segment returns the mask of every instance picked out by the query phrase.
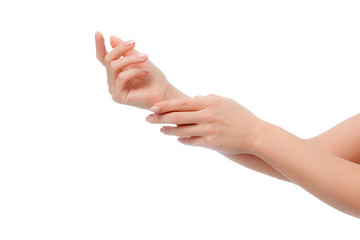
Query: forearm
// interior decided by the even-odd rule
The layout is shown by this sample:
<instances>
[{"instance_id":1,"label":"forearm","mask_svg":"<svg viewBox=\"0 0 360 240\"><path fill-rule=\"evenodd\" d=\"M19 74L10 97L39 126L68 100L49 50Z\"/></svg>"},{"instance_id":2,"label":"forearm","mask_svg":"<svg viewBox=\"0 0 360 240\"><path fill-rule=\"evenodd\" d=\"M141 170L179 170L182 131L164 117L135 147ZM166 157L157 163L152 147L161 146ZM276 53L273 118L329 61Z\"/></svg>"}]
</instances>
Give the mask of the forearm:
<instances>
[{"instance_id":1,"label":"forearm","mask_svg":"<svg viewBox=\"0 0 360 240\"><path fill-rule=\"evenodd\" d=\"M165 100L171 100L179 98L189 98L189 96L188 96L184 93L179 90L169 83L168 89L167 89L166 93Z\"/></svg>"},{"instance_id":2,"label":"forearm","mask_svg":"<svg viewBox=\"0 0 360 240\"><path fill-rule=\"evenodd\" d=\"M265 161L283 175L321 200L339 210L360 218L360 165L351 162L331 154L316 147L276 126L265 122L261 122L261 133L254 145L253 152L254 154Z\"/></svg>"},{"instance_id":3,"label":"forearm","mask_svg":"<svg viewBox=\"0 0 360 240\"><path fill-rule=\"evenodd\" d=\"M319 135L309 139L302 139L315 147L352 162L360 163L360 148L358 147L360 143L360 135L357 133L360 132L360 114L358 114L338 124L327 131ZM291 181L263 160L253 155L245 154L222 154L226 157L234 161L243 166L262 173L282 180Z\"/></svg>"},{"instance_id":4,"label":"forearm","mask_svg":"<svg viewBox=\"0 0 360 240\"><path fill-rule=\"evenodd\" d=\"M293 182L285 176L262 159L254 155L248 154L228 154L220 153L225 157L241 165L254 171L256 171L281 180ZM351 154L351 150L350 153L341 150L341 148L336 148L332 147L332 141L338 141L329 137L322 137L322 134L320 138L316 137L309 139L304 139L302 140L311 144L315 147L321 149L337 156L342 157L347 154L347 155Z\"/></svg>"},{"instance_id":5,"label":"forearm","mask_svg":"<svg viewBox=\"0 0 360 240\"><path fill-rule=\"evenodd\" d=\"M282 180L289 181L289 179L284 176L264 161L256 156L249 154L221 154L243 166L253 170ZM170 84L166 95L166 100L170 100L178 98L186 98L190 97L188 96Z\"/></svg>"},{"instance_id":6,"label":"forearm","mask_svg":"<svg viewBox=\"0 0 360 240\"><path fill-rule=\"evenodd\" d=\"M263 160L256 156L249 154L226 154L220 153L224 156L241 165L245 167L264 174L286 181L291 181Z\"/></svg>"}]
</instances>

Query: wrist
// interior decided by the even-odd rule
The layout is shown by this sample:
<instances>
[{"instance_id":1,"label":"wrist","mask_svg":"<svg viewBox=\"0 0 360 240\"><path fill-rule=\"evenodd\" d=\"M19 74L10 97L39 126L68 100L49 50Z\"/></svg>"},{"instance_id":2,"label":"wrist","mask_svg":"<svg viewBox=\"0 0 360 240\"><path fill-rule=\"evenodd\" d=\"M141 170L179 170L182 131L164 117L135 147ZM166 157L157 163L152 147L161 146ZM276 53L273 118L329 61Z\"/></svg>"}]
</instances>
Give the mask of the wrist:
<instances>
[{"instance_id":1,"label":"wrist","mask_svg":"<svg viewBox=\"0 0 360 240\"><path fill-rule=\"evenodd\" d=\"M164 101L173 100L173 99L182 98L189 98L189 96L188 96L170 84L169 85L167 89L165 94Z\"/></svg>"},{"instance_id":2,"label":"wrist","mask_svg":"<svg viewBox=\"0 0 360 240\"><path fill-rule=\"evenodd\" d=\"M249 153L255 155L260 155L264 144L266 144L266 141L269 137L270 133L275 126L272 124L267 122L260 119L257 119L256 123L255 124L253 137L252 142Z\"/></svg>"}]
</instances>

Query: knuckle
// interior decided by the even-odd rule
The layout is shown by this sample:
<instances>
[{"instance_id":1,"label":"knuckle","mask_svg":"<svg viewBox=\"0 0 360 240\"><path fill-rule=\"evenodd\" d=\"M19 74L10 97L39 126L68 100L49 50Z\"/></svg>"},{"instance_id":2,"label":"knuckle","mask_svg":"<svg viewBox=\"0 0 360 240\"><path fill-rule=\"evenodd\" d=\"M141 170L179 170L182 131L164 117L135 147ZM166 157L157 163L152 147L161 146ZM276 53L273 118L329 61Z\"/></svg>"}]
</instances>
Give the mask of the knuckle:
<instances>
[{"instance_id":1,"label":"knuckle","mask_svg":"<svg viewBox=\"0 0 360 240\"><path fill-rule=\"evenodd\" d=\"M169 108L170 107L169 104L168 104L164 102L165 103L160 103L162 104L158 106L160 106L162 111L166 112Z\"/></svg>"},{"instance_id":2,"label":"knuckle","mask_svg":"<svg viewBox=\"0 0 360 240\"><path fill-rule=\"evenodd\" d=\"M112 71L116 70L116 63L113 61L109 63L109 67Z\"/></svg>"},{"instance_id":3,"label":"knuckle","mask_svg":"<svg viewBox=\"0 0 360 240\"><path fill-rule=\"evenodd\" d=\"M96 55L96 57L100 62L102 59L102 58L98 52Z\"/></svg>"},{"instance_id":4,"label":"knuckle","mask_svg":"<svg viewBox=\"0 0 360 240\"><path fill-rule=\"evenodd\" d=\"M206 113L203 119L205 122L210 123L214 123L216 120L215 116L211 113L207 113L207 115Z\"/></svg>"},{"instance_id":5,"label":"knuckle","mask_svg":"<svg viewBox=\"0 0 360 240\"><path fill-rule=\"evenodd\" d=\"M217 103L217 99L214 97L212 96L208 98L207 101L209 106L215 106Z\"/></svg>"},{"instance_id":6,"label":"knuckle","mask_svg":"<svg viewBox=\"0 0 360 240\"><path fill-rule=\"evenodd\" d=\"M221 148L221 143L217 140L216 136L212 135L209 135L204 138L204 143L208 146L214 149Z\"/></svg>"},{"instance_id":7,"label":"knuckle","mask_svg":"<svg viewBox=\"0 0 360 240\"><path fill-rule=\"evenodd\" d=\"M213 145L214 137L211 135L207 135L209 136L204 137L204 143L207 145Z\"/></svg>"},{"instance_id":8,"label":"knuckle","mask_svg":"<svg viewBox=\"0 0 360 240\"><path fill-rule=\"evenodd\" d=\"M125 77L123 72L120 72L117 77L117 81L121 81L125 80Z\"/></svg>"},{"instance_id":9,"label":"knuckle","mask_svg":"<svg viewBox=\"0 0 360 240\"><path fill-rule=\"evenodd\" d=\"M118 102L116 103L120 103L120 104L125 102L121 93L122 92L114 91L112 93L112 97L113 101Z\"/></svg>"},{"instance_id":10,"label":"knuckle","mask_svg":"<svg viewBox=\"0 0 360 240\"><path fill-rule=\"evenodd\" d=\"M110 54L105 55L104 60L104 61L106 64L110 64L111 60L110 56L109 55Z\"/></svg>"},{"instance_id":11,"label":"knuckle","mask_svg":"<svg viewBox=\"0 0 360 240\"><path fill-rule=\"evenodd\" d=\"M166 117L167 116L155 114L153 116L152 114L154 123L166 123L167 120ZM165 130L168 131L168 129Z\"/></svg>"},{"instance_id":12,"label":"knuckle","mask_svg":"<svg viewBox=\"0 0 360 240\"><path fill-rule=\"evenodd\" d=\"M185 110L187 108L188 104L187 102L183 101L181 103L180 101L179 108L181 110Z\"/></svg>"},{"instance_id":13,"label":"knuckle","mask_svg":"<svg viewBox=\"0 0 360 240\"><path fill-rule=\"evenodd\" d=\"M211 135L215 134L215 130L214 129L211 125L207 124L208 125L205 125L203 130L206 134L207 135Z\"/></svg>"}]
</instances>

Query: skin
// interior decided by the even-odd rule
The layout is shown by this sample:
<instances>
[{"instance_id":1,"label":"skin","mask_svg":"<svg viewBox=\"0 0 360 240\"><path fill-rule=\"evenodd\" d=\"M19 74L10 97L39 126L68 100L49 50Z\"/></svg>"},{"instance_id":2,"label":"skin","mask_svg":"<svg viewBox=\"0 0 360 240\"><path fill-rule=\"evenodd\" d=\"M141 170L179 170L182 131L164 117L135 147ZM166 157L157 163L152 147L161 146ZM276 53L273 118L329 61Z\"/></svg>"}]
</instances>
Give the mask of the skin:
<instances>
[{"instance_id":1,"label":"skin","mask_svg":"<svg viewBox=\"0 0 360 240\"><path fill-rule=\"evenodd\" d=\"M155 66L148 58L147 54L141 54L134 49L135 43L134 41L129 41L125 42L119 38L111 36L110 43L113 48L111 51L107 52L104 42L104 38L102 34L98 32L95 34L96 52L96 57L102 64L106 68L108 88L113 100L118 103L134 106L140 108L147 109L157 102L182 97L187 97L168 82L165 76L160 69Z\"/></svg>"},{"instance_id":2,"label":"skin","mask_svg":"<svg viewBox=\"0 0 360 240\"><path fill-rule=\"evenodd\" d=\"M160 130L165 134L178 136L181 143L194 146L200 146L215 150L230 159L248 168L282 180L297 184L326 203L341 211L356 217L360 217L360 174L359 170L360 156L360 122L360 114L348 119L320 135L310 139L300 139L276 126L259 119L247 109L230 99L212 95L201 97L190 98L170 84L163 73L146 56L139 56L139 52L134 49L135 44L132 40L127 43L117 37L111 36L110 41L113 50L107 52L104 43L104 37L98 31L95 35L96 51L96 56L106 69L109 92L115 102L151 110L155 113L149 116L147 120L152 123L167 124L176 124L177 128L165 126Z\"/></svg>"},{"instance_id":3,"label":"skin","mask_svg":"<svg viewBox=\"0 0 360 240\"><path fill-rule=\"evenodd\" d=\"M176 124L176 127L165 126L160 130L165 134L177 136L180 142L187 145L205 147L227 155L236 154L250 154L265 162L280 174L292 182L300 186L310 193L329 205L347 214L360 218L360 166L358 162L360 155L359 147L360 143L360 114L355 116L316 138L307 141L299 138L279 127L264 121L258 118L248 110L233 100L214 95L210 95L203 97L179 99L157 103L151 109L156 113L147 117L148 122L162 124ZM333 142L329 140L334 138L337 134L349 147L338 141ZM329 149L340 156L327 152L324 148ZM344 159L345 155L350 159ZM316 146L323 146L323 149Z\"/></svg>"}]
</instances>

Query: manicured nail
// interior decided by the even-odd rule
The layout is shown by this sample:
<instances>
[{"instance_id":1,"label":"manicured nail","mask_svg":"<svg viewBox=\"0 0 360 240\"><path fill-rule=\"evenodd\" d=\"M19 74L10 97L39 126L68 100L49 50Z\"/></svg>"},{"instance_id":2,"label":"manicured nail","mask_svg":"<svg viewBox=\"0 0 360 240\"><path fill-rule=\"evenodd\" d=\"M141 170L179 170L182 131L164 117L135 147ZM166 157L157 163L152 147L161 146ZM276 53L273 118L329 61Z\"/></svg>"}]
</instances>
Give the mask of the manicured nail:
<instances>
[{"instance_id":1,"label":"manicured nail","mask_svg":"<svg viewBox=\"0 0 360 240\"><path fill-rule=\"evenodd\" d=\"M150 116L148 116L147 118L146 116L146 121L147 121L151 123L154 121L154 117Z\"/></svg>"},{"instance_id":2,"label":"manicured nail","mask_svg":"<svg viewBox=\"0 0 360 240\"><path fill-rule=\"evenodd\" d=\"M143 69L142 67L141 72L145 73L149 73L149 70L144 68Z\"/></svg>"},{"instance_id":3,"label":"manicured nail","mask_svg":"<svg viewBox=\"0 0 360 240\"><path fill-rule=\"evenodd\" d=\"M126 44L124 45L128 46L132 45L135 41L134 40L130 40L124 43Z\"/></svg>"},{"instance_id":4,"label":"manicured nail","mask_svg":"<svg viewBox=\"0 0 360 240\"><path fill-rule=\"evenodd\" d=\"M146 54L138 54L137 57L140 58L145 58L149 56Z\"/></svg>"},{"instance_id":5,"label":"manicured nail","mask_svg":"<svg viewBox=\"0 0 360 240\"><path fill-rule=\"evenodd\" d=\"M161 107L159 106L154 106L149 109L149 110L155 113L158 113L160 111Z\"/></svg>"}]
</instances>

